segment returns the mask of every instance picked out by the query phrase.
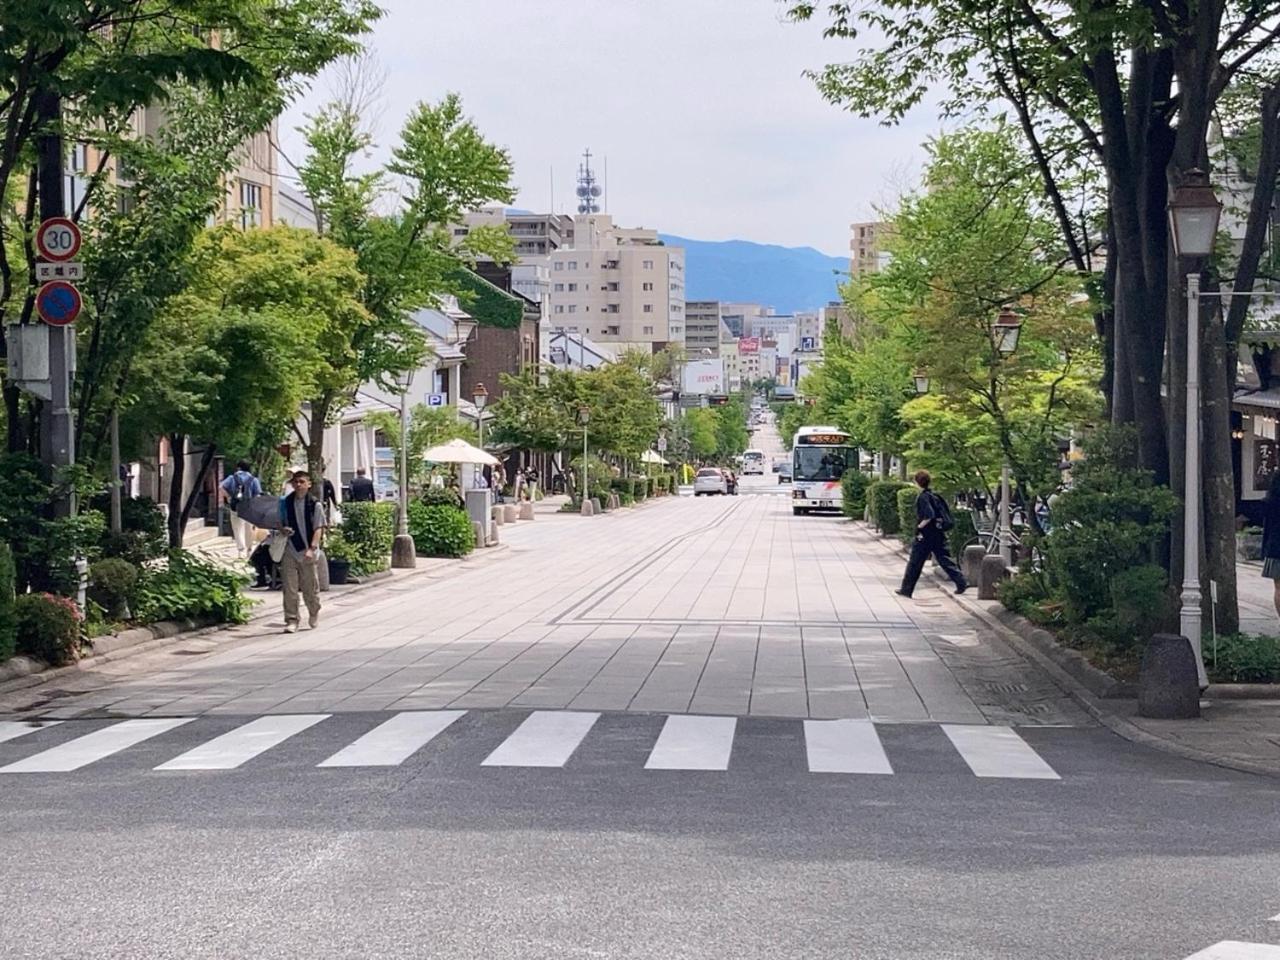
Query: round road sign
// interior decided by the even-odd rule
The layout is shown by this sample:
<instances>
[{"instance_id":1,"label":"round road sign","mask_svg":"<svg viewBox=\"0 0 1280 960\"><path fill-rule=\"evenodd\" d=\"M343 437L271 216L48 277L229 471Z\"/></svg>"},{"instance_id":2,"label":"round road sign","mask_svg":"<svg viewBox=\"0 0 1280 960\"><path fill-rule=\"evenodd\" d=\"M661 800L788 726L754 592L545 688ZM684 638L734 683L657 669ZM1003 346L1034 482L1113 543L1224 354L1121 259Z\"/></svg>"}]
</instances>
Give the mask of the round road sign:
<instances>
[{"instance_id":1,"label":"round road sign","mask_svg":"<svg viewBox=\"0 0 1280 960\"><path fill-rule=\"evenodd\" d=\"M64 326L73 323L81 311L82 305L81 295L76 287L66 281L56 280L42 285L37 293L35 303L38 314L46 323L56 326Z\"/></svg>"},{"instance_id":2,"label":"round road sign","mask_svg":"<svg viewBox=\"0 0 1280 960\"><path fill-rule=\"evenodd\" d=\"M37 250L42 258L49 261L60 262L71 260L78 254L81 246L81 234L77 225L70 219L63 217L44 219L38 229L36 237Z\"/></svg>"}]
</instances>

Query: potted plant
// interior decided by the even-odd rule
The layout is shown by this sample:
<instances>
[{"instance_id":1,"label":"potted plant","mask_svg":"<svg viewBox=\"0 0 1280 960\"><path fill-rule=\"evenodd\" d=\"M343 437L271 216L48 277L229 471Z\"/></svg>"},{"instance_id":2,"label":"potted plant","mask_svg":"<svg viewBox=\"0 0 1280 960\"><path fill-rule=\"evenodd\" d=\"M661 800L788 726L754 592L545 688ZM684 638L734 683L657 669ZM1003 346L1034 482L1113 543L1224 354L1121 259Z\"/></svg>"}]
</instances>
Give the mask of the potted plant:
<instances>
[{"instance_id":1,"label":"potted plant","mask_svg":"<svg viewBox=\"0 0 1280 960\"><path fill-rule=\"evenodd\" d=\"M1254 526L1247 526L1237 532L1237 547L1240 558L1246 560L1262 560L1263 534L1263 528Z\"/></svg>"},{"instance_id":2,"label":"potted plant","mask_svg":"<svg viewBox=\"0 0 1280 960\"><path fill-rule=\"evenodd\" d=\"M357 553L355 545L345 538L339 528L330 532L326 539L324 550L327 561L330 583L336 585L342 585L347 583L351 565L357 558Z\"/></svg>"}]
</instances>

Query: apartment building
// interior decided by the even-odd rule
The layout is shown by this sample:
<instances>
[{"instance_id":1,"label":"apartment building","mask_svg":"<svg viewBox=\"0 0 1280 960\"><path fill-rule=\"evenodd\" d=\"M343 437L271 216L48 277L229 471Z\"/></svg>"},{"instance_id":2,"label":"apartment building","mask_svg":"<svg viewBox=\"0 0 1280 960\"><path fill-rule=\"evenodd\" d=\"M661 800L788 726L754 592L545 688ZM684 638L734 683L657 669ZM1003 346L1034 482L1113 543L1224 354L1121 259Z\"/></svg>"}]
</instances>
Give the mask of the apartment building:
<instances>
[{"instance_id":1,"label":"apartment building","mask_svg":"<svg viewBox=\"0 0 1280 960\"><path fill-rule=\"evenodd\" d=\"M759 304L751 303L738 303L726 302L721 304L721 315L732 336L737 337L756 335L752 332L751 323L755 318L772 314L774 309Z\"/></svg>"},{"instance_id":2,"label":"apartment building","mask_svg":"<svg viewBox=\"0 0 1280 960\"><path fill-rule=\"evenodd\" d=\"M887 224L879 221L851 223L851 243L850 273L855 279L869 273L878 272L880 263L881 243Z\"/></svg>"},{"instance_id":3,"label":"apartment building","mask_svg":"<svg viewBox=\"0 0 1280 960\"><path fill-rule=\"evenodd\" d=\"M720 357L723 361L725 377L725 387L731 393L739 391L743 383L743 377L738 339L726 330L722 334L720 348Z\"/></svg>"},{"instance_id":4,"label":"apartment building","mask_svg":"<svg viewBox=\"0 0 1280 960\"><path fill-rule=\"evenodd\" d=\"M708 355L703 352L709 350L709 356L717 358L720 354L721 332L723 325L721 314L721 303L717 301L687 301L685 305L685 331L684 344L686 352L690 358L697 358Z\"/></svg>"},{"instance_id":5,"label":"apartment building","mask_svg":"<svg viewBox=\"0 0 1280 960\"><path fill-rule=\"evenodd\" d=\"M551 252L551 326L586 335L603 344L623 344L656 351L670 343L684 344L686 323L684 250L662 244L654 230L617 228L608 214L586 214L575 217L573 244Z\"/></svg>"},{"instance_id":6,"label":"apartment building","mask_svg":"<svg viewBox=\"0 0 1280 960\"><path fill-rule=\"evenodd\" d=\"M495 206L482 208L466 215L463 223L453 227L454 237L465 237L473 227L484 225L489 226L506 224L515 242L515 253L522 263L531 258L545 257L561 247L572 245L574 233L573 218L560 214L544 214L521 212Z\"/></svg>"},{"instance_id":7,"label":"apartment building","mask_svg":"<svg viewBox=\"0 0 1280 960\"><path fill-rule=\"evenodd\" d=\"M767 338L775 340L783 333L795 333L797 325L797 317L793 315L774 314L770 313L750 318L748 322L749 331L747 335L760 338Z\"/></svg>"},{"instance_id":8,"label":"apartment building","mask_svg":"<svg viewBox=\"0 0 1280 960\"><path fill-rule=\"evenodd\" d=\"M822 345L823 326L822 313L818 311L805 311L795 313L797 345L800 350L820 350Z\"/></svg>"},{"instance_id":9,"label":"apartment building","mask_svg":"<svg viewBox=\"0 0 1280 960\"><path fill-rule=\"evenodd\" d=\"M823 327L824 332L833 326L843 337L850 338L854 335L855 324L853 315L843 302L831 301L822 309Z\"/></svg>"}]
</instances>

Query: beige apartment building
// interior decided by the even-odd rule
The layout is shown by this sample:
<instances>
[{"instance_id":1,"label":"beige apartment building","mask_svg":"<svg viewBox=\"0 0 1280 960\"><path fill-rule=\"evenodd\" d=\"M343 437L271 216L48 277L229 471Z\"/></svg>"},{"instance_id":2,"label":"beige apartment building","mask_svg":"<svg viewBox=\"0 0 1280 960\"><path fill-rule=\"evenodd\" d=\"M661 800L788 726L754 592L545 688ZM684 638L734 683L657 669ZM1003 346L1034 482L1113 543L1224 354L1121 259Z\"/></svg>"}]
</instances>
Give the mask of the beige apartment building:
<instances>
[{"instance_id":1,"label":"beige apartment building","mask_svg":"<svg viewBox=\"0 0 1280 960\"><path fill-rule=\"evenodd\" d=\"M573 244L551 252L551 327L588 336L601 344L621 344L655 351L670 343L684 344L686 323L684 250L662 244L654 230L618 228L607 213L575 216Z\"/></svg>"},{"instance_id":2,"label":"beige apartment building","mask_svg":"<svg viewBox=\"0 0 1280 960\"><path fill-rule=\"evenodd\" d=\"M850 275L855 279L869 273L877 272L879 268L880 246L887 224L880 221L851 223L851 243Z\"/></svg>"},{"instance_id":3,"label":"beige apartment building","mask_svg":"<svg viewBox=\"0 0 1280 960\"><path fill-rule=\"evenodd\" d=\"M721 315L721 303L717 301L687 301L685 305L685 331L684 344L687 355L693 360L706 355L703 351L709 351L710 357L719 357L720 351L722 322Z\"/></svg>"}]
</instances>

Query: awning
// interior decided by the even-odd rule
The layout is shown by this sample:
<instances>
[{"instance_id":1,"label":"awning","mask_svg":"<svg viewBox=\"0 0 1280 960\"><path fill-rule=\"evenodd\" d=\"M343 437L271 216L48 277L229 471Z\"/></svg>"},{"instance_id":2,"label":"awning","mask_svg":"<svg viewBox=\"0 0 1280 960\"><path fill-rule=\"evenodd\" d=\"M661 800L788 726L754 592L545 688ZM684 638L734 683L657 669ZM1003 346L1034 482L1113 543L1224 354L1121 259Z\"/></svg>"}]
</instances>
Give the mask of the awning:
<instances>
[{"instance_id":1,"label":"awning","mask_svg":"<svg viewBox=\"0 0 1280 960\"><path fill-rule=\"evenodd\" d=\"M1280 409L1280 388L1270 388L1265 390L1237 390L1232 401L1236 405L1271 410Z\"/></svg>"}]
</instances>

